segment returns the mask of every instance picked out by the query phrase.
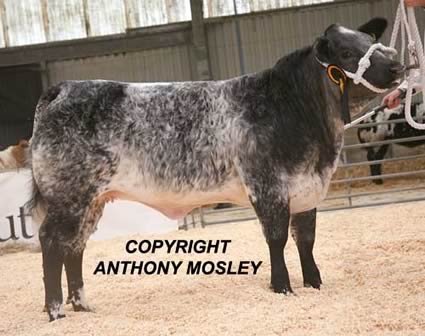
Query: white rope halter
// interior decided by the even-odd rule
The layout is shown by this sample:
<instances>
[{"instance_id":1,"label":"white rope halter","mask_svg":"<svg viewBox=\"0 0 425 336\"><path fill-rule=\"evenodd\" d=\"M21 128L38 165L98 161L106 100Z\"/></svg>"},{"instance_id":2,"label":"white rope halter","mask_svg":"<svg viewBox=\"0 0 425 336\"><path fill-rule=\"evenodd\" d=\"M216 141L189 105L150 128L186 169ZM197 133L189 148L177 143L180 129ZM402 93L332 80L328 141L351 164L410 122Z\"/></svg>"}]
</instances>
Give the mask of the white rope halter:
<instances>
[{"instance_id":1,"label":"white rope halter","mask_svg":"<svg viewBox=\"0 0 425 336\"><path fill-rule=\"evenodd\" d=\"M371 65L370 58L375 50L381 50L384 54L394 55L398 53L393 47L387 47L380 43L375 43L370 46L368 50L363 57L359 60L358 67L355 73L350 72L345 69L343 69L345 73L356 85L361 84L370 90L377 93L381 93L386 91L386 89L382 89L375 86L366 80L363 76L366 71ZM323 62L318 59L318 62L326 68L329 64Z\"/></svg>"},{"instance_id":2,"label":"white rope halter","mask_svg":"<svg viewBox=\"0 0 425 336\"><path fill-rule=\"evenodd\" d=\"M347 76L353 79L354 84L358 85L360 83L370 90L379 93L385 92L386 89L377 88L365 79L363 75L366 71L371 65L370 58L375 50L381 50L384 54L394 55L398 52L393 48L387 47L380 43L374 43L369 49L364 56L360 59L358 67L356 73L352 73L345 70Z\"/></svg>"},{"instance_id":3,"label":"white rope halter","mask_svg":"<svg viewBox=\"0 0 425 336\"><path fill-rule=\"evenodd\" d=\"M407 46L409 54L409 60L410 64L419 63L420 74L423 99L424 101L425 91L425 57L420 35L417 26L413 7L408 7L406 16L406 9L403 0L400 0L400 3L398 7L394 26L391 38L390 46L394 48L399 30L401 26L402 46L402 56L401 63L404 64L405 36L407 34ZM405 117L410 126L417 129L425 130L425 124L418 123L412 118L411 111L411 105L413 89L413 76L409 75L407 79L407 88L405 106Z\"/></svg>"}]
</instances>

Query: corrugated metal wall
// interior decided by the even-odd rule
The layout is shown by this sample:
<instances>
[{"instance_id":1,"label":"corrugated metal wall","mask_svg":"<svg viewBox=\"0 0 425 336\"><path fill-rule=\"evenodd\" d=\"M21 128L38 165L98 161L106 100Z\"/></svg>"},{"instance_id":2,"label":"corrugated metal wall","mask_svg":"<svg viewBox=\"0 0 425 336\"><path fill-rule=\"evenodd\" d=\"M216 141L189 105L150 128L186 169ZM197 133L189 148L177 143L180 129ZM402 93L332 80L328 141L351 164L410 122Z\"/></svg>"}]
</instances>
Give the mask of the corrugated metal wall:
<instances>
[{"instance_id":1,"label":"corrugated metal wall","mask_svg":"<svg viewBox=\"0 0 425 336\"><path fill-rule=\"evenodd\" d=\"M59 0L49 0L47 8L48 24L48 32L47 41L52 41L74 39L86 37L86 30L83 5L81 0L69 0L65 1Z\"/></svg>"},{"instance_id":2,"label":"corrugated metal wall","mask_svg":"<svg viewBox=\"0 0 425 336\"><path fill-rule=\"evenodd\" d=\"M379 1L356 1L296 9L261 13L239 17L229 17L217 22L207 23L206 27L212 74L213 79L223 79L241 75L241 70L235 28L236 19L239 21L241 32L241 43L246 73L258 71L273 66L279 58L299 48L310 44L331 24L337 22L349 27L356 27L376 16L386 17L391 22L383 39L384 43L388 43L398 2L397 0L381 0ZM93 57L82 59L48 63L48 70L49 84L68 79L91 79L100 78L127 81L165 81L192 80L191 72L189 46L178 46L103 57ZM425 27L425 13L418 13L418 22L422 31Z\"/></svg>"},{"instance_id":3,"label":"corrugated metal wall","mask_svg":"<svg viewBox=\"0 0 425 336\"><path fill-rule=\"evenodd\" d=\"M143 27L191 20L190 0L53 0L0 0L0 29L6 26L5 33L0 30L0 48L6 46L15 46L46 42L120 33L124 33L127 28ZM203 0L205 17L212 17L237 14L324 2L335 1L333 0L235 0L236 11L234 7L234 0Z\"/></svg>"},{"instance_id":4,"label":"corrugated metal wall","mask_svg":"<svg viewBox=\"0 0 425 336\"><path fill-rule=\"evenodd\" d=\"M51 62L47 63L47 69L50 86L51 85L66 79L109 79L113 80L141 82L173 81L192 80L188 45L172 47L122 54L63 61Z\"/></svg>"},{"instance_id":5,"label":"corrugated metal wall","mask_svg":"<svg viewBox=\"0 0 425 336\"><path fill-rule=\"evenodd\" d=\"M190 0L65 0L0 0L0 48L6 46L17 46L54 41L112 34L123 33L129 28L150 26L182 21L187 21L191 20ZM3 36L7 36L8 40L6 44ZM3 27L7 27L4 35Z\"/></svg>"},{"instance_id":6,"label":"corrugated metal wall","mask_svg":"<svg viewBox=\"0 0 425 336\"><path fill-rule=\"evenodd\" d=\"M347 3L334 3L327 5L271 12L234 18L226 18L221 22L207 24L207 35L213 79L222 79L237 76L241 74L235 24L238 20L241 32L241 43L245 67L247 73L258 71L272 66L281 57L297 49L310 44L331 24L337 22L348 27L355 28L373 17L378 16L387 18L391 22L383 39L384 43L388 43L398 2L397 0L383 0L379 1L355 1ZM422 32L425 27L425 13L418 11L417 19Z\"/></svg>"},{"instance_id":7,"label":"corrugated metal wall","mask_svg":"<svg viewBox=\"0 0 425 336\"><path fill-rule=\"evenodd\" d=\"M308 5L327 2L332 2L336 0L203 0L204 17L211 17L224 16L238 14L243 14L253 12L269 10L281 8L285 8Z\"/></svg>"},{"instance_id":8,"label":"corrugated metal wall","mask_svg":"<svg viewBox=\"0 0 425 336\"><path fill-rule=\"evenodd\" d=\"M13 46L45 42L46 38L44 30L43 23L40 1L36 0L17 1L15 0L4 0L5 11L6 15L5 24L7 27L8 40L8 45Z\"/></svg>"},{"instance_id":9,"label":"corrugated metal wall","mask_svg":"<svg viewBox=\"0 0 425 336\"><path fill-rule=\"evenodd\" d=\"M113 34L124 32L126 28L126 18L124 2L121 0L98 0L96 1L88 1L87 4L88 19L90 23L96 23L90 25L90 35L93 36Z\"/></svg>"}]
</instances>

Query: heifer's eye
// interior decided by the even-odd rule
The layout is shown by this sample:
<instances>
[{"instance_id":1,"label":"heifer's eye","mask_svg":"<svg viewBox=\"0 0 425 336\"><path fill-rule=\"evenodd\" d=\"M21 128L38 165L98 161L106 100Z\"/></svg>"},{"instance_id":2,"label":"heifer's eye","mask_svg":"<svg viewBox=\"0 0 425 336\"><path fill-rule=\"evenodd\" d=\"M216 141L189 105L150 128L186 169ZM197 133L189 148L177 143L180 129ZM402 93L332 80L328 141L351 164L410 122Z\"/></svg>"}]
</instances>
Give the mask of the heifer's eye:
<instances>
[{"instance_id":1,"label":"heifer's eye","mask_svg":"<svg viewBox=\"0 0 425 336\"><path fill-rule=\"evenodd\" d=\"M342 52L341 57L345 59L351 58L353 55L351 51L346 50Z\"/></svg>"}]
</instances>

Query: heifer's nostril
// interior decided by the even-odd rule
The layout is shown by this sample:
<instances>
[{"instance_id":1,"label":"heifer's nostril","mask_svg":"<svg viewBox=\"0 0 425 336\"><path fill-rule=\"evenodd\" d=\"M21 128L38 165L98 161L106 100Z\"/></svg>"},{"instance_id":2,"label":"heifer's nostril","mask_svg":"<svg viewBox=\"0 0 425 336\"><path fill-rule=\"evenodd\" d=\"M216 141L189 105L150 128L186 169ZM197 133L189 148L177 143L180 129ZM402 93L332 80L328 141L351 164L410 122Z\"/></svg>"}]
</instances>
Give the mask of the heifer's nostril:
<instances>
[{"instance_id":1,"label":"heifer's nostril","mask_svg":"<svg viewBox=\"0 0 425 336\"><path fill-rule=\"evenodd\" d=\"M391 72L397 74L403 73L405 70L405 66L399 63L392 65L390 69Z\"/></svg>"}]
</instances>

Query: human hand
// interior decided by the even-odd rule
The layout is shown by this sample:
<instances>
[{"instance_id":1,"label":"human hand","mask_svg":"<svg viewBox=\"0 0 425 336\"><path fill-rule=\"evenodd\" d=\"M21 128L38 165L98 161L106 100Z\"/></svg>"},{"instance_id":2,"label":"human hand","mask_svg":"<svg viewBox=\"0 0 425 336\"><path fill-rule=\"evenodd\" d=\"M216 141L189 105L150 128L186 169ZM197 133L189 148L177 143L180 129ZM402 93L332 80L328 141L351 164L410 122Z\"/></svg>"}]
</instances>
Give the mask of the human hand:
<instances>
[{"instance_id":1,"label":"human hand","mask_svg":"<svg viewBox=\"0 0 425 336\"><path fill-rule=\"evenodd\" d=\"M400 89L396 89L385 96L382 101L382 105L386 105L389 109L393 109L400 105L401 101L401 97L400 97L402 92Z\"/></svg>"}]
</instances>

